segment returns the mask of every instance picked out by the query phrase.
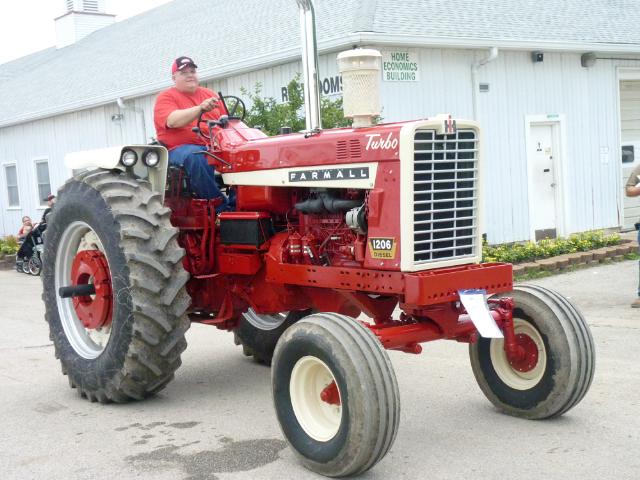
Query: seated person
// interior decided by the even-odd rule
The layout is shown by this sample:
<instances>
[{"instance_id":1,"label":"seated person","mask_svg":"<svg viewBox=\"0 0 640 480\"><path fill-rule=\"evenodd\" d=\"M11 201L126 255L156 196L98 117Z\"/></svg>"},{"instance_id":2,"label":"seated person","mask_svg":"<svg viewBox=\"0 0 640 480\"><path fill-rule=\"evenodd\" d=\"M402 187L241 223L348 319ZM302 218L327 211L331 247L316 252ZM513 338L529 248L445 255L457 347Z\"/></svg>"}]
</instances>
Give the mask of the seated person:
<instances>
[{"instance_id":1,"label":"seated person","mask_svg":"<svg viewBox=\"0 0 640 480\"><path fill-rule=\"evenodd\" d=\"M33 227L32 221L29 216L25 216L23 217L22 218L22 225L18 232L17 237L18 241L20 242L24 241L24 240L28 234L28 233L32 231Z\"/></svg>"},{"instance_id":2,"label":"seated person","mask_svg":"<svg viewBox=\"0 0 640 480\"><path fill-rule=\"evenodd\" d=\"M217 210L225 209L228 201L216 184L214 167L209 164L206 155L202 152L207 150L206 140L192 131L201 113L208 112L203 116L208 120L215 120L227 113L215 92L200 86L196 72L197 66L190 57L181 56L172 63L172 76L175 86L160 93L154 106L154 122L158 140L169 149L169 162L171 166L183 167L190 179L191 187L198 198L206 199L223 198L225 203Z\"/></svg>"}]
</instances>

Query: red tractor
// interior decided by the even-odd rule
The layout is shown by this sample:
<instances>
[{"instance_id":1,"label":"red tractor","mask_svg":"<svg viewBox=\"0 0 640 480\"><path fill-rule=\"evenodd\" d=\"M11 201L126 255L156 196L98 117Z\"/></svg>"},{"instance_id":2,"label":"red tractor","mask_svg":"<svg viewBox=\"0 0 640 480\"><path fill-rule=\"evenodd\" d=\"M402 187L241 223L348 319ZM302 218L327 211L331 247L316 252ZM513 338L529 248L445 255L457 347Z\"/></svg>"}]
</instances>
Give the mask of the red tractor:
<instances>
[{"instance_id":1,"label":"red tractor","mask_svg":"<svg viewBox=\"0 0 640 480\"><path fill-rule=\"evenodd\" d=\"M320 129L314 29L303 30L307 131L270 137L243 124L239 110L227 104L230 116L197 125L209 139L208 155L227 188L236 190L236 211L216 214L217 201L193 198L183 171L167 168L167 152L162 146L132 146L69 155L66 163L74 168L93 167L71 179L60 189L45 238L43 277L46 317L63 373L84 398L105 403L145 399L164 388L172 379L186 345L185 334L192 321L231 331L246 354L272 366L273 400L283 434L306 467L327 476L346 476L364 472L386 455L396 437L400 411L398 387L386 349L420 354L420 343L444 338L469 343L470 362L479 386L491 402L507 414L534 420L562 415L578 403L587 392L594 374L594 345L587 324L577 309L558 293L532 285L513 287L510 264L481 264L481 133L476 123L444 116L415 121L372 125L369 118L376 112L377 52L357 50L341 54L346 114L354 118L354 128ZM314 26L311 0L298 0L304 25Z\"/></svg>"}]
</instances>

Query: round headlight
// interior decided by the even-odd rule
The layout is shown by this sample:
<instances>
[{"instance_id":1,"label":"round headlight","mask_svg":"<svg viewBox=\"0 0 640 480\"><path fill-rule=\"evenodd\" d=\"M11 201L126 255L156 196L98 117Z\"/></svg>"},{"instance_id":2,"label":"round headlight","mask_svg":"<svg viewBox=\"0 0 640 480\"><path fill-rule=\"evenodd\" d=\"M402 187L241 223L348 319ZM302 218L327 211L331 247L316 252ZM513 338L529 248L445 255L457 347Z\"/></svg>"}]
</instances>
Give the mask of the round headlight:
<instances>
[{"instance_id":1,"label":"round headlight","mask_svg":"<svg viewBox=\"0 0 640 480\"><path fill-rule=\"evenodd\" d=\"M145 164L149 167L153 167L157 165L159 162L159 155L157 151L155 150L149 149L143 153L142 159Z\"/></svg>"},{"instance_id":2,"label":"round headlight","mask_svg":"<svg viewBox=\"0 0 640 480\"><path fill-rule=\"evenodd\" d=\"M129 167L134 166L138 159L138 156L136 152L132 150L128 149L127 149L122 152L120 161L124 166Z\"/></svg>"}]
</instances>

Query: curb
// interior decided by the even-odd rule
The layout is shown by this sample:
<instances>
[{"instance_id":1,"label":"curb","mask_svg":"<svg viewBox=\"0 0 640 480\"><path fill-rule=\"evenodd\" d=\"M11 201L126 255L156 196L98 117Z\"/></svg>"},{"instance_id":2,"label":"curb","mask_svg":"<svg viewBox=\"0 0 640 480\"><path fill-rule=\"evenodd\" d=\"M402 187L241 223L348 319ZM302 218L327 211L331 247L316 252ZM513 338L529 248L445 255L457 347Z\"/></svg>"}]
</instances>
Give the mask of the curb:
<instances>
[{"instance_id":1,"label":"curb","mask_svg":"<svg viewBox=\"0 0 640 480\"><path fill-rule=\"evenodd\" d=\"M614 246L604 247L591 251L571 253L543 259L532 262L517 264L513 264L513 274L514 276L542 271L553 272L559 272L571 267L583 265L598 264L610 259L617 261L623 260L626 254L638 251L638 243L631 241L627 241Z\"/></svg>"},{"instance_id":2,"label":"curb","mask_svg":"<svg viewBox=\"0 0 640 480\"><path fill-rule=\"evenodd\" d=\"M0 257L0 269L5 270L15 270L16 256L17 255L6 255L2 257Z\"/></svg>"}]
</instances>

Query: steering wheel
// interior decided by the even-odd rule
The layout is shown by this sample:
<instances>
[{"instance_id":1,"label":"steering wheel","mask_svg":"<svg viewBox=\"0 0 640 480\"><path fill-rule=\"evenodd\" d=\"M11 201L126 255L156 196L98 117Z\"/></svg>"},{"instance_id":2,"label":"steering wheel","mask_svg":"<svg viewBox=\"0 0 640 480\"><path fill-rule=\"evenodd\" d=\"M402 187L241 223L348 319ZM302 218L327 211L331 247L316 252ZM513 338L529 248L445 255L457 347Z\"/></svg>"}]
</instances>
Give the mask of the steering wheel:
<instances>
[{"instance_id":1,"label":"steering wheel","mask_svg":"<svg viewBox=\"0 0 640 480\"><path fill-rule=\"evenodd\" d=\"M211 124L217 125L223 127L227 124L229 120L244 120L247 112L245 104L239 97L231 95L229 96L222 96L220 92L218 95L228 114L222 116L217 120L205 120L203 117L206 112L201 112L197 120L196 125L192 130L200 135L209 142L211 139L210 135L203 129L199 127L203 123L207 124L207 128ZM241 115L237 115L239 111ZM232 100L229 102L226 100Z\"/></svg>"},{"instance_id":2,"label":"steering wheel","mask_svg":"<svg viewBox=\"0 0 640 480\"><path fill-rule=\"evenodd\" d=\"M196 123L196 126L192 128L192 132L193 131L201 136L205 139L209 141L211 140L210 134L206 133L204 133L210 131L207 129L203 129L199 126L203 123L207 124L207 128L208 126L208 122L212 120L207 120L203 118L204 114L209 112L202 111L199 116Z\"/></svg>"},{"instance_id":3,"label":"steering wheel","mask_svg":"<svg viewBox=\"0 0 640 480\"><path fill-rule=\"evenodd\" d=\"M246 115L246 107L243 100L236 96L231 95L229 96L224 96L220 95L220 99L221 99L228 113L228 118L231 119L243 121ZM240 110L240 115L238 115L238 110Z\"/></svg>"}]
</instances>

